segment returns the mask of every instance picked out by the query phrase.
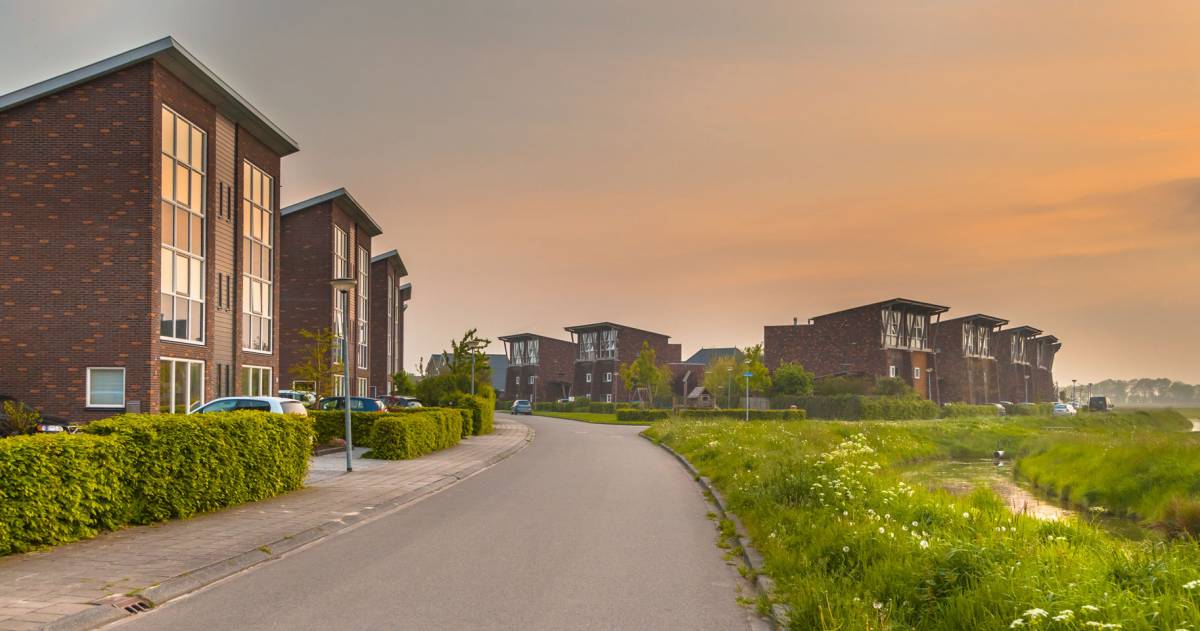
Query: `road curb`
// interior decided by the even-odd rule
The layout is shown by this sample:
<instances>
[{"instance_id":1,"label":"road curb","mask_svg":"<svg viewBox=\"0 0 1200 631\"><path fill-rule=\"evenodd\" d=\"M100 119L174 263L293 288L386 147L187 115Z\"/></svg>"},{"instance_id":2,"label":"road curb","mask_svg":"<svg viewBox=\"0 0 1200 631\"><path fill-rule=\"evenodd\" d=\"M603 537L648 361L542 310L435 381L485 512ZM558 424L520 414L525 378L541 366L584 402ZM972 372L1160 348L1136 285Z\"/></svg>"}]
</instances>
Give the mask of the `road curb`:
<instances>
[{"instance_id":1,"label":"road curb","mask_svg":"<svg viewBox=\"0 0 1200 631\"><path fill-rule=\"evenodd\" d=\"M685 469L703 490L709 494L721 518L729 520L733 524L742 558L754 574L753 586L758 593L770 601L774 591L774 581L765 573L763 557L754 547L739 517L729 510L727 501L717 488L705 477L683 456L665 444L656 441L643 433L639 435L672 455ZM773 629L786 629L789 619L787 606L782 604L771 604L768 621Z\"/></svg>"},{"instance_id":2,"label":"road curb","mask_svg":"<svg viewBox=\"0 0 1200 631\"><path fill-rule=\"evenodd\" d=\"M265 562L280 558L290 552L347 530L354 526L391 514L418 500L436 493L468 478L504 460L525 448L533 440L535 433L532 427L520 423L526 430L522 440L479 463L449 474L418 488L379 503L359 513L328 521L300 532L174 577L134 593L153 608ZM86 631L115 622L135 614L120 607L107 604L95 604L92 608L64 617L40 627L45 631Z\"/></svg>"}]
</instances>

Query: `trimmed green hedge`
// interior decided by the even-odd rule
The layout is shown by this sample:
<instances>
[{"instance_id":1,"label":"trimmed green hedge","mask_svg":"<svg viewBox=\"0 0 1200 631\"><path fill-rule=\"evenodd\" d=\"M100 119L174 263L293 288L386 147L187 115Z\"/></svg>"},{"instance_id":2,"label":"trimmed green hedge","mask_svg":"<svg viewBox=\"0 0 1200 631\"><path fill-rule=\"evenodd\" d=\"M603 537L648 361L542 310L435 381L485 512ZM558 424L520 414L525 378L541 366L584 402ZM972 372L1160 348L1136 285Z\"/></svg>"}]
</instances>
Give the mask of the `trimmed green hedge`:
<instances>
[{"instance_id":1,"label":"trimmed green hedge","mask_svg":"<svg viewBox=\"0 0 1200 631\"><path fill-rule=\"evenodd\" d=\"M203 415L124 415L89 423L84 434L17 437L0 440L0 555L95 536L98 532L130 524L145 524L264 499L302 486L311 452L312 430L309 418L246 411Z\"/></svg>"},{"instance_id":2,"label":"trimmed green hedge","mask_svg":"<svg viewBox=\"0 0 1200 631\"><path fill-rule=\"evenodd\" d=\"M615 412L617 421L631 421L636 422L647 421L649 422L663 420L670 416L670 412L666 410L649 410L627 409L620 409Z\"/></svg>"},{"instance_id":3,"label":"trimmed green hedge","mask_svg":"<svg viewBox=\"0 0 1200 631\"><path fill-rule=\"evenodd\" d=\"M640 409L636 405L627 403L593 402L585 398L581 398L571 402L560 403L556 402L534 402L534 410L539 411L562 412L580 412L610 414L620 409Z\"/></svg>"},{"instance_id":4,"label":"trimmed green hedge","mask_svg":"<svg viewBox=\"0 0 1200 631\"><path fill-rule=\"evenodd\" d=\"M344 410L315 411L309 410L309 416L313 421L317 445L323 445L334 439L345 439ZM373 423L384 414L399 413L395 412L351 412L351 429L354 443L365 445ZM421 410L430 408L411 408L417 410Z\"/></svg>"},{"instance_id":5,"label":"trimmed green hedge","mask_svg":"<svg viewBox=\"0 0 1200 631\"><path fill-rule=\"evenodd\" d=\"M726 418L745 419L746 415L746 409L724 409L720 410L700 409L687 409L679 411L678 416L684 419L701 420ZM806 418L806 411L802 409L776 410L762 410L750 409L749 414L749 420L802 420Z\"/></svg>"},{"instance_id":6,"label":"trimmed green hedge","mask_svg":"<svg viewBox=\"0 0 1200 631\"><path fill-rule=\"evenodd\" d=\"M1006 406L1006 410L1009 415L1016 416L1052 416L1054 403L1017 403Z\"/></svg>"},{"instance_id":7,"label":"trimmed green hedge","mask_svg":"<svg viewBox=\"0 0 1200 631\"><path fill-rule=\"evenodd\" d=\"M786 405L795 405L806 411L809 418L848 420L897 420L934 419L939 417L941 410L937 404L931 401L917 398L868 396L848 394L823 396L819 395L803 397L786 397ZM772 407L785 402L783 397L777 397L772 400Z\"/></svg>"},{"instance_id":8,"label":"trimmed green hedge","mask_svg":"<svg viewBox=\"0 0 1200 631\"><path fill-rule=\"evenodd\" d=\"M368 453L368 457L393 460L414 458L439 450L439 444L443 444L447 438L447 428L438 421L449 416L441 413L426 412L409 414L386 415L376 420L372 425L369 440L372 450ZM456 435L461 436L461 428Z\"/></svg>"},{"instance_id":9,"label":"trimmed green hedge","mask_svg":"<svg viewBox=\"0 0 1200 631\"><path fill-rule=\"evenodd\" d=\"M449 408L428 407L424 408L403 408L392 413L405 415L414 414L431 414L437 419L441 436L438 449L442 449L458 444L462 438L466 438L471 435L472 421L472 414L470 410L458 408Z\"/></svg>"},{"instance_id":10,"label":"trimmed green hedge","mask_svg":"<svg viewBox=\"0 0 1200 631\"><path fill-rule=\"evenodd\" d=\"M471 434L476 435L489 434L493 432L494 424L495 404L490 398L478 395L460 394L452 402L454 407L468 410L472 415Z\"/></svg>"},{"instance_id":11,"label":"trimmed green hedge","mask_svg":"<svg viewBox=\"0 0 1200 631\"><path fill-rule=\"evenodd\" d=\"M948 418L976 417L985 416L999 416L1000 409L992 405L978 405L963 403L950 403L943 406L941 413L941 417Z\"/></svg>"}]
</instances>

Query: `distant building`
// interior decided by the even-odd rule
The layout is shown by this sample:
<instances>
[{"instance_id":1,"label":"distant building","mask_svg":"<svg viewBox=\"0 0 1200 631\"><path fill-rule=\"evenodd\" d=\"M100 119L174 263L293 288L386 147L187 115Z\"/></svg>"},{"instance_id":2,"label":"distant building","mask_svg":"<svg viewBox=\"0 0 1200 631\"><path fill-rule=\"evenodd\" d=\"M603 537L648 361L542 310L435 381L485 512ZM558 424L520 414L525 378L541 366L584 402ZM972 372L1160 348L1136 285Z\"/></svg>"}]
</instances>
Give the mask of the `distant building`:
<instances>
[{"instance_id":1,"label":"distant building","mask_svg":"<svg viewBox=\"0 0 1200 631\"><path fill-rule=\"evenodd\" d=\"M300 334L301 330L318 331L330 328L335 336L332 361L343 365L348 373L334 375L334 395L341 395L349 388L352 395L370 396L370 306L371 238L382 234L382 230L366 211L343 187L287 207L282 210L281 266L281 369L291 382L291 367L304 362L307 342ZM334 278L355 278L358 286L344 297L329 285ZM349 348L344 351L342 346L348 332ZM344 323L348 317L349 332Z\"/></svg>"},{"instance_id":2,"label":"distant building","mask_svg":"<svg viewBox=\"0 0 1200 631\"><path fill-rule=\"evenodd\" d=\"M370 346L371 392L374 397L392 393L392 375L404 371L404 315L412 294L411 283L403 282L408 272L397 251L391 251L372 257L370 279L370 338L374 341Z\"/></svg>"},{"instance_id":3,"label":"distant building","mask_svg":"<svg viewBox=\"0 0 1200 631\"><path fill-rule=\"evenodd\" d=\"M1050 402L1058 400L1052 372L1055 355L1062 345L1054 335L1042 335L1042 330L1029 326L1021 326L999 332L997 337L996 354L1000 379L1001 400L1013 402Z\"/></svg>"},{"instance_id":4,"label":"distant building","mask_svg":"<svg viewBox=\"0 0 1200 631\"><path fill-rule=\"evenodd\" d=\"M743 361L744 357L744 353L736 347L723 347L719 348L702 348L685 361L686 363L693 364L700 364L706 366L711 365L715 360L725 358L732 358L739 363Z\"/></svg>"},{"instance_id":5,"label":"distant building","mask_svg":"<svg viewBox=\"0 0 1200 631\"><path fill-rule=\"evenodd\" d=\"M981 313L940 321L932 325L933 344L937 352L934 390L936 399L941 403L959 402L972 404L995 403L1001 400L1000 378L996 352L999 329L1009 321Z\"/></svg>"},{"instance_id":6,"label":"distant building","mask_svg":"<svg viewBox=\"0 0 1200 631\"><path fill-rule=\"evenodd\" d=\"M945 306L903 298L896 298L814 317L807 323L764 327L764 362L772 371L784 362L798 362L818 377L834 375L861 375L875 378L886 377L899 378L912 387L922 398L937 399L927 372L934 365L933 348L930 342L930 331L933 319L949 309Z\"/></svg>"},{"instance_id":7,"label":"distant building","mask_svg":"<svg viewBox=\"0 0 1200 631\"><path fill-rule=\"evenodd\" d=\"M1037 402L1053 402L1058 400L1058 395L1056 383L1053 377L1053 366L1055 357L1062 345L1058 338L1052 335L1045 335L1034 339L1032 383L1033 400Z\"/></svg>"},{"instance_id":8,"label":"distant building","mask_svg":"<svg viewBox=\"0 0 1200 631\"><path fill-rule=\"evenodd\" d=\"M574 363L577 349L575 343L532 333L520 333L499 337L506 347L508 368L502 387L507 399L526 399L534 401L552 401L571 396L574 383Z\"/></svg>"},{"instance_id":9,"label":"distant building","mask_svg":"<svg viewBox=\"0 0 1200 631\"><path fill-rule=\"evenodd\" d=\"M577 348L572 389L572 395L576 397L589 397L592 401L605 402L629 401L630 394L621 383L619 372L620 364L629 363L636 359L645 342L655 351L658 363L678 363L681 359L681 345L669 343L670 336L610 322L600 322L591 324L567 327Z\"/></svg>"}]
</instances>

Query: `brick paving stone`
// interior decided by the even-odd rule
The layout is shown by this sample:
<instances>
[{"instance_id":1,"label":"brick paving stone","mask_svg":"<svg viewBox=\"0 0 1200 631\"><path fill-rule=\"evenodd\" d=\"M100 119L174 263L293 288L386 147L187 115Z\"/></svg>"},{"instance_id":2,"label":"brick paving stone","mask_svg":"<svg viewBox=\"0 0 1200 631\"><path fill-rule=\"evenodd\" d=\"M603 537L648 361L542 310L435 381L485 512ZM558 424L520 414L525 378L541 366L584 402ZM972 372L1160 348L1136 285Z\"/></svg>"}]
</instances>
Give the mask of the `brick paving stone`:
<instances>
[{"instance_id":1,"label":"brick paving stone","mask_svg":"<svg viewBox=\"0 0 1200 631\"><path fill-rule=\"evenodd\" d=\"M185 519L105 533L94 539L67 544L49 550L0 557L0 631L23 631L85 609L99 599L153 586L162 581L232 557L327 522L363 512L426 485L447 478L468 467L481 464L527 440L529 429L523 424L497 422L494 434L470 438L457 446L411 461L370 461L349 474L332 471L341 454L318 458L308 485L304 489L264 501Z\"/></svg>"}]
</instances>

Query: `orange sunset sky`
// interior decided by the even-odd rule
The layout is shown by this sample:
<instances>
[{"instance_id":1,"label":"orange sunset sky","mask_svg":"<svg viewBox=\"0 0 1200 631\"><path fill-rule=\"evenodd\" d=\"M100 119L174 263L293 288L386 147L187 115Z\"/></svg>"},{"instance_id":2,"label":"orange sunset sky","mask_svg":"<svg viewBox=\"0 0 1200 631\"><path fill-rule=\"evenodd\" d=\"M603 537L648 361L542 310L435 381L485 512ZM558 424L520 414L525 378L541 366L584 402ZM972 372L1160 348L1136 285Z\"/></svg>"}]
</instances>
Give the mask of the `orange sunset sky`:
<instances>
[{"instance_id":1,"label":"orange sunset sky","mask_svg":"<svg viewBox=\"0 0 1200 631\"><path fill-rule=\"evenodd\" d=\"M699 347L761 342L763 327L898 295L952 306L949 317L982 311L1055 333L1065 342L1055 369L1059 383L1145 376L1200 380L1200 2L700 2L227 2L0 2L0 92L7 92L170 34L297 140L303 150L283 161L284 204L345 185L383 226L373 251L399 248L413 281L405 362L409 368L471 326L490 337L527 330L565 337L563 326L606 319L671 334L688 355Z\"/></svg>"}]
</instances>

